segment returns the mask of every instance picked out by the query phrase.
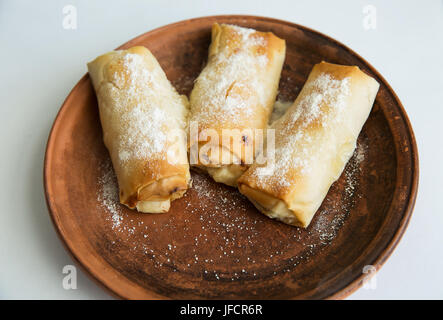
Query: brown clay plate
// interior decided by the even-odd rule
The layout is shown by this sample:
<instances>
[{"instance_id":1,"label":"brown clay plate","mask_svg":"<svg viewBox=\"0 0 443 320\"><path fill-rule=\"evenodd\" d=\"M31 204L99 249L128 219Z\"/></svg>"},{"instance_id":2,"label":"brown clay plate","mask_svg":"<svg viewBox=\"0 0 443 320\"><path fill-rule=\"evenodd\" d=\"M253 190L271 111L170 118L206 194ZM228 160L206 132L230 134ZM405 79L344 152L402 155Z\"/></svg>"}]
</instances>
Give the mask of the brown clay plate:
<instances>
[{"instance_id":1,"label":"brown clay plate","mask_svg":"<svg viewBox=\"0 0 443 320\"><path fill-rule=\"evenodd\" d=\"M366 277L364 266L371 265L378 269L392 252L406 228L415 202L418 180L418 156L414 136L406 114L397 96L378 72L356 53L331 38L299 25L274 19L250 16L215 16L183 21L148 32L124 44L121 48L142 45L148 47L158 59L168 77L181 93L188 94L196 77L204 65L210 40L210 27L215 22L229 23L272 32L287 41L287 54L281 81L279 99L290 100L296 97L314 64L323 60L339 64L356 65L380 82L380 89L370 116L359 137L357 150L339 180L333 185L311 224L306 230L286 225L264 217L234 189L213 182L202 174L193 173L193 186L182 199L173 202L170 212L159 215L139 214L124 207L116 201L116 185L107 150L103 144L96 99L88 74L83 77L68 96L56 119L48 140L44 171L44 178L47 204L56 230L70 254L95 280L117 297L134 299L173 298L177 299L222 298L283 298L343 298L358 288Z\"/></svg>"}]
</instances>

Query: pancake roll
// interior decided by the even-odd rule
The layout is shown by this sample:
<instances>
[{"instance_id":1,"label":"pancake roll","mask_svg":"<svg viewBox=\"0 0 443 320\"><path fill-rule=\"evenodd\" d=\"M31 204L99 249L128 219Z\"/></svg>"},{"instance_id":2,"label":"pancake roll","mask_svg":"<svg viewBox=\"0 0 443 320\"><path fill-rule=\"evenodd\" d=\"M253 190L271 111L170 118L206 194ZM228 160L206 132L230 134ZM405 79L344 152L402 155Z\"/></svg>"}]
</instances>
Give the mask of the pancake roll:
<instances>
[{"instance_id":1,"label":"pancake roll","mask_svg":"<svg viewBox=\"0 0 443 320\"><path fill-rule=\"evenodd\" d=\"M270 158L268 149L268 158L265 164L253 164L238 180L239 189L262 213L288 224L303 227L307 227L327 194L330 187L340 176L356 147L356 141L363 126L369 115L379 87L378 82L355 66L344 66L323 62L315 65L299 95L293 104L282 117L273 123L271 127L275 133L275 151Z\"/></svg>"},{"instance_id":2,"label":"pancake roll","mask_svg":"<svg viewBox=\"0 0 443 320\"><path fill-rule=\"evenodd\" d=\"M207 64L196 80L194 87L190 95L190 158L191 164L209 173L215 180L236 187L238 178L253 162L255 156L260 148L260 144L256 142L256 136L263 136L276 98L280 76L285 56L285 41L277 37L270 32L260 32L253 29L224 24L215 23L212 28L212 41L210 45Z\"/></svg>"},{"instance_id":3,"label":"pancake roll","mask_svg":"<svg viewBox=\"0 0 443 320\"><path fill-rule=\"evenodd\" d=\"M136 208L139 212L154 213L169 211L171 201L182 196L188 188L190 178L186 138L188 110L188 102L186 97L180 96L168 80L164 72L154 56L144 47L138 46L125 50L113 51L100 56L88 64L88 69L97 97L104 142L109 152L118 181L120 202L130 208Z\"/></svg>"}]
</instances>

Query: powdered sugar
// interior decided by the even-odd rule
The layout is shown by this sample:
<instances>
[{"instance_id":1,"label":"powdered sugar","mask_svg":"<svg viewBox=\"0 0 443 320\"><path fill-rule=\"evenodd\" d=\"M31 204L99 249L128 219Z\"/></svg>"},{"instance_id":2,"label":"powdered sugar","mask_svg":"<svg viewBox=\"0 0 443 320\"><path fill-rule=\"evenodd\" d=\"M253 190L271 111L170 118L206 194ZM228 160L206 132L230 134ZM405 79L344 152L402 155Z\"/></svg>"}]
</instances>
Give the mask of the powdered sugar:
<instances>
[{"instance_id":1,"label":"powdered sugar","mask_svg":"<svg viewBox=\"0 0 443 320\"><path fill-rule=\"evenodd\" d=\"M325 244L330 244L337 235L349 214L349 209L355 205L357 198L361 198L361 194L357 193L362 172L361 167L362 164L365 159L368 147L364 140L358 143L353 155L349 161L344 172L344 187L342 196L337 200L327 197L326 202L316 215L312 223L312 233L318 236L319 240Z\"/></svg>"},{"instance_id":2,"label":"powdered sugar","mask_svg":"<svg viewBox=\"0 0 443 320\"><path fill-rule=\"evenodd\" d=\"M168 81L164 73L159 66L142 55L120 51L118 56L112 61L112 65L107 69L115 71L110 76L110 84L100 89L109 91L104 95L106 99L110 99L110 103L105 104L106 108L101 108L101 112L105 113L108 123L112 123L112 130L115 134L112 138L115 152L123 163L132 159L165 159L168 140L166 133L169 127L184 129L186 125L182 120L187 111L183 101ZM104 130L105 134L110 130Z\"/></svg>"},{"instance_id":3,"label":"powdered sugar","mask_svg":"<svg viewBox=\"0 0 443 320\"><path fill-rule=\"evenodd\" d=\"M243 281L290 272L297 272L295 269L320 251L327 249L337 236L346 221L353 202L357 199L356 194L360 177L360 161L364 161L367 145L359 144L345 171L347 177L339 182L332 192L343 191L342 197L326 197L325 203L316 215L308 229L292 227L269 219L255 210L248 201L236 190L216 183L204 174L192 173L193 184L184 197L175 201L184 202L177 211L160 215L147 215L135 214L130 210L119 204L117 183L109 158L100 167L97 192L98 205L105 209L105 220L109 221L115 240L109 243L110 250L116 250L120 256L128 256L146 257L138 262L146 267L162 270L166 268L183 275L195 275L209 281ZM350 180L353 184L353 193L346 191ZM269 269L262 266L272 266L274 271L269 274ZM172 286L171 279L161 279ZM121 251L127 249L127 255Z\"/></svg>"},{"instance_id":4,"label":"powdered sugar","mask_svg":"<svg viewBox=\"0 0 443 320\"><path fill-rule=\"evenodd\" d=\"M348 170L345 171L346 180L347 184L345 188L346 197L350 198L353 196L358 183L357 174L360 170L360 164L364 161L365 157L365 153L367 152L367 145L362 143L358 143L353 155L348 164Z\"/></svg>"},{"instance_id":5,"label":"powdered sugar","mask_svg":"<svg viewBox=\"0 0 443 320\"><path fill-rule=\"evenodd\" d=\"M253 171L252 175L256 177L258 186L273 185L277 188L285 188L294 184L293 177L288 173L297 171L300 175L309 174L312 170L312 163L315 163L317 158L322 156L322 151L327 153L327 150L313 150L310 146L315 135L306 134L306 130L313 124L317 124L323 127L327 127L332 123L337 123L341 121L346 97L349 93L349 79L345 78L341 80L333 79L330 75L322 73L315 79L307 83L302 91L301 95L283 117L275 121L270 127L275 130L276 145L275 152L275 161L272 163L273 171L260 168ZM303 95L303 92L308 92L308 94Z\"/></svg>"},{"instance_id":6,"label":"powdered sugar","mask_svg":"<svg viewBox=\"0 0 443 320\"><path fill-rule=\"evenodd\" d=\"M138 105L123 115L122 120L128 124L127 131L124 138L120 143L120 149L119 154L120 160L125 161L129 160L130 158L145 159L151 155L161 154L166 144L167 138L162 129L162 123L166 120L167 116L163 110L156 108L147 113L142 105Z\"/></svg>"},{"instance_id":7,"label":"powdered sugar","mask_svg":"<svg viewBox=\"0 0 443 320\"><path fill-rule=\"evenodd\" d=\"M193 103L193 113L191 121L198 121L204 126L218 120L222 119L235 124L240 120L253 115L257 108L263 108L265 104L267 95L265 88L265 81L260 80L261 69L267 66L268 60L264 47L267 43L266 39L254 30L229 25L230 30L239 37L230 40L229 45L223 46L219 45L217 53L211 57L208 64L197 78L194 90L198 91L198 100L194 101L191 94L191 103Z\"/></svg>"},{"instance_id":8,"label":"powdered sugar","mask_svg":"<svg viewBox=\"0 0 443 320\"><path fill-rule=\"evenodd\" d=\"M98 185L97 200L100 206L108 211L110 215L107 219L111 219L113 228L119 227L123 218L121 209L119 201L119 193L117 179L113 170L112 165L110 159L100 166L100 173L97 185Z\"/></svg>"},{"instance_id":9,"label":"powdered sugar","mask_svg":"<svg viewBox=\"0 0 443 320\"><path fill-rule=\"evenodd\" d=\"M290 227L268 219L252 209L250 204L235 190L223 186L213 187L213 181L202 175L193 175L193 186L182 199L176 200L185 203L177 206L181 209L162 215L142 215L132 211L119 204L117 182L109 159L103 166L98 179L97 199L99 206L105 209L105 218L109 223L107 229L117 242L112 241L104 248L111 248L114 257L138 257L126 262L134 270L142 270L148 274L158 276L162 285L174 287L177 277L187 277L187 280L208 281L247 281L271 277L277 274L293 271L295 276L297 266L327 247L338 235L348 216L349 202L358 197L359 168L358 164L365 159L365 146L359 145L345 172L345 179L340 179L345 186L342 198L327 197L325 206L319 211L308 229ZM160 271L170 270L181 274L177 276ZM212 293L211 286L206 286L204 295ZM307 139L300 131L296 139ZM307 154L308 150L305 148L300 151Z\"/></svg>"},{"instance_id":10,"label":"powdered sugar","mask_svg":"<svg viewBox=\"0 0 443 320\"><path fill-rule=\"evenodd\" d=\"M349 78L345 78L341 80L334 79L328 74L322 73L313 81L307 82L305 90L311 94L306 95L297 103L296 110L292 115L290 122L292 124L300 118L300 124L301 128L306 128L314 121L319 120L319 123L323 126L327 125L329 121L340 122L341 114L345 106L345 99L349 94ZM286 129L290 129L290 126L286 126Z\"/></svg>"},{"instance_id":11,"label":"powdered sugar","mask_svg":"<svg viewBox=\"0 0 443 320\"><path fill-rule=\"evenodd\" d=\"M229 27L236 31L236 33L240 35L242 37L242 41L244 42L249 40L250 36L256 32L254 29L250 28L237 26L238 25L227 24Z\"/></svg>"},{"instance_id":12,"label":"powdered sugar","mask_svg":"<svg viewBox=\"0 0 443 320\"><path fill-rule=\"evenodd\" d=\"M167 114L158 106L149 104L150 101L155 101L151 97L155 92L158 84L154 80L156 76L156 69L148 70L146 63L141 55L126 53L123 57L123 71L124 77L116 75L117 83L121 85L125 86L125 104L130 104L139 101L133 108L126 109L122 114L121 119L124 134L120 137L119 156L121 161L127 161L132 158L137 159L145 159L149 157L155 158L162 154L167 139L162 129L167 118ZM124 85L122 78L127 82Z\"/></svg>"}]
</instances>

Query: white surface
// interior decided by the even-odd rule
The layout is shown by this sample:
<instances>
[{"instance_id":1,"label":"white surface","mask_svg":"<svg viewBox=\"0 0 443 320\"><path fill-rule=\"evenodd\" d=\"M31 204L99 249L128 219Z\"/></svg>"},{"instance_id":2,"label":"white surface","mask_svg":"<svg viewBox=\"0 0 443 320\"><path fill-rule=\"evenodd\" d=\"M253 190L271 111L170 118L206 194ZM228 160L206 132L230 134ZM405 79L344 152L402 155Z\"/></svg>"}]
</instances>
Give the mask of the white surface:
<instances>
[{"instance_id":1,"label":"white surface","mask_svg":"<svg viewBox=\"0 0 443 320\"><path fill-rule=\"evenodd\" d=\"M377 288L373 290L360 289L349 298L376 299L443 298L443 200L442 139L443 97L443 1L259 1L230 0L216 1L68 1L0 1L0 59L1 63L0 110L2 147L0 161L1 186L0 255L0 298L102 299L110 297L78 270L78 290L66 290L62 289L62 266L72 263L55 234L48 215L43 194L42 169L46 139L55 116L64 99L78 80L86 71L85 63L100 54L110 50L138 35L157 27L187 18L218 14L244 14L268 16L295 22L318 30L346 44L366 59L387 79L402 101L410 117L418 143L420 159L420 182L418 199L408 230L392 256L377 275ZM62 8L68 4L74 4L78 11L78 30L65 30L62 26ZM376 5L377 13L377 29L365 30L362 25L363 7L368 4Z\"/></svg>"}]
</instances>

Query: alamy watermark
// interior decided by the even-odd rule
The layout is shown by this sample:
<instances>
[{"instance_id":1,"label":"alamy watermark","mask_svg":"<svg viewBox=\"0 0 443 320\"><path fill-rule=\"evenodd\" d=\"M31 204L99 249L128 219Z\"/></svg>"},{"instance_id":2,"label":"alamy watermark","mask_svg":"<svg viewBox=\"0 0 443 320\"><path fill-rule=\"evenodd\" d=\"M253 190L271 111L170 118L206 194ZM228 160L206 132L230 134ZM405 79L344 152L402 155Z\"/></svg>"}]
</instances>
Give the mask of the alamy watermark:
<instances>
[{"instance_id":1,"label":"alamy watermark","mask_svg":"<svg viewBox=\"0 0 443 320\"><path fill-rule=\"evenodd\" d=\"M76 30L77 28L77 8L73 5L65 5L62 9L62 16L63 14L62 25L63 29L68 30Z\"/></svg>"},{"instance_id":2,"label":"alamy watermark","mask_svg":"<svg viewBox=\"0 0 443 320\"><path fill-rule=\"evenodd\" d=\"M363 281L363 288L367 290L374 290L377 288L376 273L377 270L375 266L371 265L367 265L363 267L362 273L365 274Z\"/></svg>"},{"instance_id":3,"label":"alamy watermark","mask_svg":"<svg viewBox=\"0 0 443 320\"><path fill-rule=\"evenodd\" d=\"M364 5L362 12L364 16L363 15L362 25L365 31L366 30L375 30L377 26L377 10L375 6L373 5L366 5L365 7Z\"/></svg>"},{"instance_id":4,"label":"alamy watermark","mask_svg":"<svg viewBox=\"0 0 443 320\"><path fill-rule=\"evenodd\" d=\"M62 287L66 290L73 290L77 289L77 270L75 266L71 265L65 265L62 270L62 274L66 274L67 275L63 277L62 283Z\"/></svg>"},{"instance_id":5,"label":"alamy watermark","mask_svg":"<svg viewBox=\"0 0 443 320\"><path fill-rule=\"evenodd\" d=\"M266 174L272 174L274 166L275 156L275 129L270 128L264 129L221 129L205 128L200 130L197 121L191 121L189 128L189 143L182 141L188 139L187 136L183 136L183 131L177 130L168 133L169 146L167 152L167 161L172 164L177 164L178 159L185 159L180 153L184 149L179 147L182 143L189 144L189 163L192 165L215 166L214 167L232 164L245 165L257 164L270 170L262 171Z\"/></svg>"}]
</instances>

